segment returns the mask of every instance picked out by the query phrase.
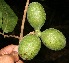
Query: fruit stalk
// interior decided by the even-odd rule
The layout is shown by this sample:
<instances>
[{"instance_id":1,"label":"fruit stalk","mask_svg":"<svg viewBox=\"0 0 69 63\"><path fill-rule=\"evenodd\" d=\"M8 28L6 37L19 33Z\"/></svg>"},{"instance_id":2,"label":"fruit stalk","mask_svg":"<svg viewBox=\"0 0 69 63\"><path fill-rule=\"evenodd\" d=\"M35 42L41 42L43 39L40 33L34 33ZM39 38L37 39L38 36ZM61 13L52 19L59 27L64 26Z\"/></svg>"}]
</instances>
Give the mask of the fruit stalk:
<instances>
[{"instance_id":1,"label":"fruit stalk","mask_svg":"<svg viewBox=\"0 0 69 63\"><path fill-rule=\"evenodd\" d=\"M21 28L20 39L19 39L20 41L23 37L23 34L24 26L26 15L26 13L28 8L29 0L27 0L25 8L23 17L22 22Z\"/></svg>"}]
</instances>

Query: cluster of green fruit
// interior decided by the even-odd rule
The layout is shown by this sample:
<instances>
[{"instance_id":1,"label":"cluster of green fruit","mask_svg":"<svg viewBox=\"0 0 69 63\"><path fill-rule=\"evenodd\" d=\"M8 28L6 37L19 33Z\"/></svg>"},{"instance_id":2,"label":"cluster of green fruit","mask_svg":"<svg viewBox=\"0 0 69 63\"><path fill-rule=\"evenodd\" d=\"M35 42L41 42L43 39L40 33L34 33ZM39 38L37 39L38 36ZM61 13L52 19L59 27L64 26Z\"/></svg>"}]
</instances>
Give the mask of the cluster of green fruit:
<instances>
[{"instance_id":1,"label":"cluster of green fruit","mask_svg":"<svg viewBox=\"0 0 69 63\"><path fill-rule=\"evenodd\" d=\"M43 25L44 25L46 18L46 14L43 7L40 3L36 2L33 2L29 5L27 13L27 17L28 21L33 28L34 28L35 32L35 34L34 35L30 34L27 35L23 37L24 38L20 41L18 51L21 58L23 58L23 60L30 60L34 58L38 53L41 47L41 41L42 39L43 44L48 48L52 50L56 50L54 51L60 50L64 48L66 44L66 39L62 33L62 32L59 31L59 30L52 28L46 29L45 31L41 32L40 30ZM41 40L40 39L41 37Z\"/></svg>"}]
</instances>

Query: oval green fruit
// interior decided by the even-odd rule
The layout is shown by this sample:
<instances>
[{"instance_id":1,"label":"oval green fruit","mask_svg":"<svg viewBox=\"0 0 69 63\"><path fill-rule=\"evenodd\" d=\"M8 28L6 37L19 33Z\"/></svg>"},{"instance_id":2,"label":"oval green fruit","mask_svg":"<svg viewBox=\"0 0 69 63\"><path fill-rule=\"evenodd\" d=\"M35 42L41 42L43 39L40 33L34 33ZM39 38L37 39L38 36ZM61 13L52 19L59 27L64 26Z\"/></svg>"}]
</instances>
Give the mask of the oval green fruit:
<instances>
[{"instance_id":1,"label":"oval green fruit","mask_svg":"<svg viewBox=\"0 0 69 63\"><path fill-rule=\"evenodd\" d=\"M40 30L43 25L44 25L46 18L46 14L43 7L40 3L36 2L32 2L31 4L30 2L27 13L27 17L28 21L32 27L36 30Z\"/></svg>"},{"instance_id":2,"label":"oval green fruit","mask_svg":"<svg viewBox=\"0 0 69 63\"><path fill-rule=\"evenodd\" d=\"M41 47L41 42L39 38L40 37L38 37L35 35L28 35L24 36L24 37L19 44L18 51L18 52L20 56L23 60L30 60L34 58L38 53Z\"/></svg>"},{"instance_id":3,"label":"oval green fruit","mask_svg":"<svg viewBox=\"0 0 69 63\"><path fill-rule=\"evenodd\" d=\"M56 50L54 51L60 50L64 48L66 44L66 39L64 35L62 34L63 33L58 30L53 28L48 28L50 29L46 29L46 30L42 32L41 37L42 41L46 47L47 47L52 50Z\"/></svg>"}]
</instances>

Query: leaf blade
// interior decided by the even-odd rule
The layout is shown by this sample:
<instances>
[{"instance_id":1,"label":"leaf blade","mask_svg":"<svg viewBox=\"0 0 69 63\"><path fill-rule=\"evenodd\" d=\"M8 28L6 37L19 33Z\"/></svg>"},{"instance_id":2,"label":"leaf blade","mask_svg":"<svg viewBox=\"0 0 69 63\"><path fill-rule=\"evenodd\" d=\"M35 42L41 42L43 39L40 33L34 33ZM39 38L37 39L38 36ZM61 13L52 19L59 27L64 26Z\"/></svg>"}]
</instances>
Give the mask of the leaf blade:
<instances>
[{"instance_id":1,"label":"leaf blade","mask_svg":"<svg viewBox=\"0 0 69 63\"><path fill-rule=\"evenodd\" d=\"M2 28L3 32L8 33L8 32L12 32L14 29L17 23L18 19L18 18L14 12L10 7L4 0L0 0L0 10L2 13L2 19L3 17L2 22Z\"/></svg>"},{"instance_id":2,"label":"leaf blade","mask_svg":"<svg viewBox=\"0 0 69 63\"><path fill-rule=\"evenodd\" d=\"M0 10L0 29L2 26L2 12Z\"/></svg>"}]
</instances>

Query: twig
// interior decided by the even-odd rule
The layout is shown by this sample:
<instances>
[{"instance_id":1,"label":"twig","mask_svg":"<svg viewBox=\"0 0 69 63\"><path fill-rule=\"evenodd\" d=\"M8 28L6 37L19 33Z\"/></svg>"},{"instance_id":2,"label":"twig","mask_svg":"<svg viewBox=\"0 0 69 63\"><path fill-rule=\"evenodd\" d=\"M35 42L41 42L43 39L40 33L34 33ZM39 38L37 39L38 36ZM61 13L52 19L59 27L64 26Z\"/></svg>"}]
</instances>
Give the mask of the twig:
<instances>
[{"instance_id":1,"label":"twig","mask_svg":"<svg viewBox=\"0 0 69 63\"><path fill-rule=\"evenodd\" d=\"M21 38L19 36L11 35L5 35L5 34L0 32L0 34L4 36L4 38L8 37L9 38L11 37L19 39ZM33 34L34 36L35 32L33 31L28 34Z\"/></svg>"},{"instance_id":2,"label":"twig","mask_svg":"<svg viewBox=\"0 0 69 63\"><path fill-rule=\"evenodd\" d=\"M13 37L19 39L21 38L19 36L11 35L4 35L4 34L0 32L0 34L4 36L4 39L6 37L10 38L8 37Z\"/></svg>"},{"instance_id":3,"label":"twig","mask_svg":"<svg viewBox=\"0 0 69 63\"><path fill-rule=\"evenodd\" d=\"M27 10L28 8L29 0L27 0L25 8L23 17L22 21L21 30L20 37L20 41L23 37L23 34L24 26L26 15Z\"/></svg>"}]
</instances>

